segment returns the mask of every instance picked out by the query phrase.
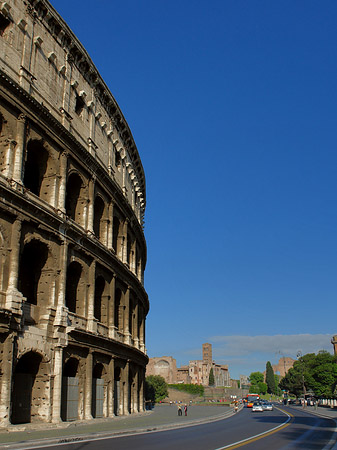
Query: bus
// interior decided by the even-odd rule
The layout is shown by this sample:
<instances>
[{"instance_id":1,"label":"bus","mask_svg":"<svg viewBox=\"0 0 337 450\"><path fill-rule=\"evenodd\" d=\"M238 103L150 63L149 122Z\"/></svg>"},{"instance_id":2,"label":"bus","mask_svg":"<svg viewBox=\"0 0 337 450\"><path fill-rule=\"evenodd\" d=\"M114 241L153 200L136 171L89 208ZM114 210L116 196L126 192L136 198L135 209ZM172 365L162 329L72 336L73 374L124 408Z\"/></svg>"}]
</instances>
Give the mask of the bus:
<instances>
[{"instance_id":1,"label":"bus","mask_svg":"<svg viewBox=\"0 0 337 450\"><path fill-rule=\"evenodd\" d=\"M260 398L259 394L251 393L250 393L245 397L246 405L248 408L252 408L254 402L260 399Z\"/></svg>"}]
</instances>

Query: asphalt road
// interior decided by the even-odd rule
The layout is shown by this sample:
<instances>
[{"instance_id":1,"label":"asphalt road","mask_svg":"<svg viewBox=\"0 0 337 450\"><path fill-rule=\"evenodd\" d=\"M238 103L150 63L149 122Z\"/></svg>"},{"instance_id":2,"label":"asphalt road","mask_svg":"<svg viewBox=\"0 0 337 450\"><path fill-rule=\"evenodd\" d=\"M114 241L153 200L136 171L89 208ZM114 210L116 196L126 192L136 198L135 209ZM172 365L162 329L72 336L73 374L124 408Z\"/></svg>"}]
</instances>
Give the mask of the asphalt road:
<instances>
[{"instance_id":1,"label":"asphalt road","mask_svg":"<svg viewBox=\"0 0 337 450\"><path fill-rule=\"evenodd\" d=\"M274 411L254 412L246 408L232 417L216 422L174 430L153 432L110 438L101 438L93 440L80 440L71 444L59 442L56 447L65 450L129 450L133 449L142 450L166 450L170 449L185 450L209 450L232 449L242 447L248 450L255 450L302 449L308 450L315 449L320 450L333 448L332 440L336 427L335 420L311 415L301 409L283 407ZM46 450L53 447L42 447Z\"/></svg>"}]
</instances>

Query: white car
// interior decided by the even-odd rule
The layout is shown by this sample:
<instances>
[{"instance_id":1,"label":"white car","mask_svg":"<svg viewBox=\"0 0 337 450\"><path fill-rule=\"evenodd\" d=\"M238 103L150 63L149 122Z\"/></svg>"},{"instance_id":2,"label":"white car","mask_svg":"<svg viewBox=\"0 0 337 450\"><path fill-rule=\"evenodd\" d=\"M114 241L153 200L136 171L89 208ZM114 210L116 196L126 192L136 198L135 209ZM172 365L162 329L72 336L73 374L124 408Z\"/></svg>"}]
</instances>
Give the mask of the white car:
<instances>
[{"instance_id":1,"label":"white car","mask_svg":"<svg viewBox=\"0 0 337 450\"><path fill-rule=\"evenodd\" d=\"M273 411L273 404L270 402L264 402L262 406L263 408L263 410L272 411Z\"/></svg>"},{"instance_id":2,"label":"white car","mask_svg":"<svg viewBox=\"0 0 337 450\"><path fill-rule=\"evenodd\" d=\"M254 402L253 406L252 407L252 412L263 412L263 407L261 403L259 402Z\"/></svg>"}]
</instances>

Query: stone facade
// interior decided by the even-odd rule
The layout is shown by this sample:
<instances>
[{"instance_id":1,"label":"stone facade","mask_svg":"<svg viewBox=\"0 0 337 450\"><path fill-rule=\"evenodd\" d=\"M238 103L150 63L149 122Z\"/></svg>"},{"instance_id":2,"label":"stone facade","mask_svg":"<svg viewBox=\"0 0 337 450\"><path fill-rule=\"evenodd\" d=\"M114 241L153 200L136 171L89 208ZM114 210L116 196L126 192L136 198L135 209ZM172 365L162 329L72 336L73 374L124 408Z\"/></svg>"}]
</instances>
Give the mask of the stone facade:
<instances>
[{"instance_id":1,"label":"stone facade","mask_svg":"<svg viewBox=\"0 0 337 450\"><path fill-rule=\"evenodd\" d=\"M158 375L163 377L167 383L172 384L177 383L177 373L176 360L171 357L164 356L162 357L158 357L150 358L146 370L146 376L153 375Z\"/></svg>"},{"instance_id":2,"label":"stone facade","mask_svg":"<svg viewBox=\"0 0 337 450\"><path fill-rule=\"evenodd\" d=\"M199 384L205 386L209 386L209 374L212 367L213 370L215 386L231 386L231 382L228 367L227 365L216 364L212 359L212 345L206 342L202 347L203 360L189 360L189 365L178 368L176 366L176 360L171 357L158 357L150 358L148 366L147 365L146 375L160 375L170 384L178 383L193 384Z\"/></svg>"},{"instance_id":3,"label":"stone facade","mask_svg":"<svg viewBox=\"0 0 337 450\"><path fill-rule=\"evenodd\" d=\"M144 381L147 358L145 347L145 321L149 307L148 298L143 286L143 277L146 261L146 244L143 231L143 220L145 209L145 176L139 155L130 130L120 109L82 45L47 0L9 0L0 4L0 269L0 421L1 425L38 421L55 422L135 413L144 409Z\"/></svg>"},{"instance_id":4,"label":"stone facade","mask_svg":"<svg viewBox=\"0 0 337 450\"><path fill-rule=\"evenodd\" d=\"M272 366L274 373L279 375L282 377L284 377L286 375L290 368L292 368L294 364L295 360L290 357L281 357L279 360L278 364Z\"/></svg>"}]
</instances>

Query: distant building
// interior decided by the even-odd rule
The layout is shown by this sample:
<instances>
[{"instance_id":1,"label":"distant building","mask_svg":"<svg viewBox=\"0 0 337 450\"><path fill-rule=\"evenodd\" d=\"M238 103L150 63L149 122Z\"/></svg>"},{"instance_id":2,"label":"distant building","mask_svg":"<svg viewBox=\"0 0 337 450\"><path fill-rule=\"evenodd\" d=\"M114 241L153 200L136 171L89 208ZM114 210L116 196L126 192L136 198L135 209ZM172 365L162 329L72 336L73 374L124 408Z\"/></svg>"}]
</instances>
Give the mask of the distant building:
<instances>
[{"instance_id":1,"label":"distant building","mask_svg":"<svg viewBox=\"0 0 337 450\"><path fill-rule=\"evenodd\" d=\"M153 375L158 375L163 377L168 384L173 384L177 383L177 372L176 361L173 357L169 356L164 356L162 357L158 357L150 358L146 370L146 376Z\"/></svg>"},{"instance_id":2,"label":"distant building","mask_svg":"<svg viewBox=\"0 0 337 450\"><path fill-rule=\"evenodd\" d=\"M245 375L240 375L240 388L244 389L249 387L250 386L249 377Z\"/></svg>"},{"instance_id":3,"label":"distant building","mask_svg":"<svg viewBox=\"0 0 337 450\"><path fill-rule=\"evenodd\" d=\"M183 366L179 367L181 368L177 368L177 383L191 384L191 380L189 374L189 366L187 365Z\"/></svg>"},{"instance_id":4,"label":"distant building","mask_svg":"<svg viewBox=\"0 0 337 450\"><path fill-rule=\"evenodd\" d=\"M193 384L197 384L205 386L209 386L209 380L210 370L213 369L213 371L215 386L229 386L231 385L228 365L224 365L216 364L212 359L212 345L206 342L202 347L203 360L190 360L188 366L177 368L175 359L167 356L150 358L146 371L146 376L153 375L160 375L170 384L178 383Z\"/></svg>"},{"instance_id":5,"label":"distant building","mask_svg":"<svg viewBox=\"0 0 337 450\"><path fill-rule=\"evenodd\" d=\"M289 357L281 357L279 360L278 364L272 366L273 369L275 374L279 374L282 377L284 377L289 370L289 369L293 367L295 360Z\"/></svg>"}]
</instances>

